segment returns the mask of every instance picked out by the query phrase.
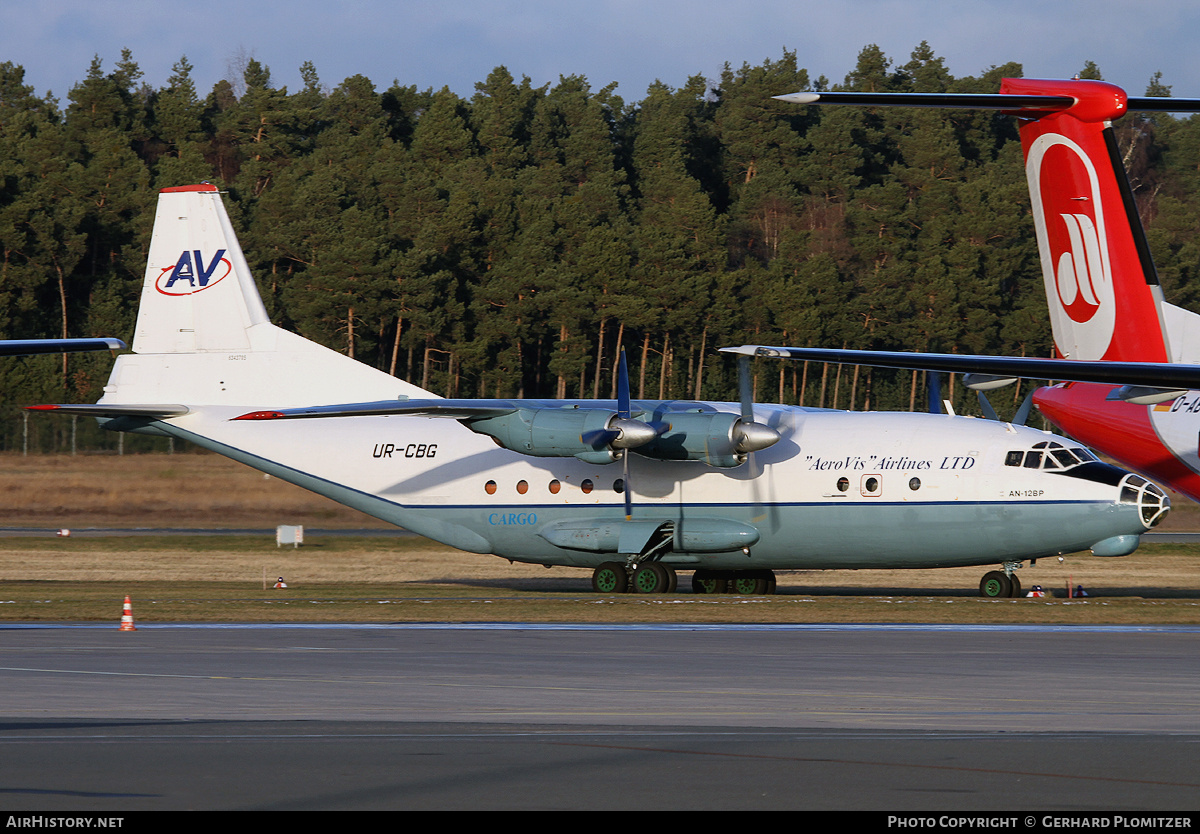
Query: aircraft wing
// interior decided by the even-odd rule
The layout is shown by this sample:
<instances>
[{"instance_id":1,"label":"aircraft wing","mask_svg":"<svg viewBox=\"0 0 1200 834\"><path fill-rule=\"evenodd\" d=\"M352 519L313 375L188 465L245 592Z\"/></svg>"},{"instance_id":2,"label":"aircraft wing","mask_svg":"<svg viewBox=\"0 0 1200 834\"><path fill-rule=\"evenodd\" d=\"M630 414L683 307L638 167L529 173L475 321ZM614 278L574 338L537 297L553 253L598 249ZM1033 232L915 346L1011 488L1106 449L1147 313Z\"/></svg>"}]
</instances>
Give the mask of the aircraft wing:
<instances>
[{"instance_id":1,"label":"aircraft wing","mask_svg":"<svg viewBox=\"0 0 1200 834\"><path fill-rule=\"evenodd\" d=\"M424 399L420 400L397 400L257 411L250 412L231 419L238 420L265 420L377 415L396 415L442 417L457 419L476 419L499 416L517 411L518 406L509 401ZM191 412L188 406L180 404L54 404L25 406L27 410L100 417L142 417L160 419L182 416Z\"/></svg>"},{"instance_id":2,"label":"aircraft wing","mask_svg":"<svg viewBox=\"0 0 1200 834\"><path fill-rule=\"evenodd\" d=\"M501 416L517 411L519 406L508 400L468 400L423 399L419 400L394 400L247 412L233 420L261 420L380 415L397 415L441 417L463 420ZM187 406L180 404L49 404L25 406L26 410L99 417L141 417L159 419L183 416L192 410Z\"/></svg>"},{"instance_id":3,"label":"aircraft wing","mask_svg":"<svg viewBox=\"0 0 1200 834\"><path fill-rule=\"evenodd\" d=\"M721 348L722 352L748 356L758 356L889 368L984 374L1000 378L1019 378L1105 383L1117 385L1139 386L1174 391L1200 389L1200 366L1183 364L1068 360L970 355L784 347L755 345L745 345L738 347Z\"/></svg>"},{"instance_id":4,"label":"aircraft wing","mask_svg":"<svg viewBox=\"0 0 1200 834\"><path fill-rule=\"evenodd\" d=\"M233 418L235 420L260 420L392 415L439 417L463 420L502 416L517 411L520 406L508 400L456 399L399 399L381 401L255 411Z\"/></svg>"},{"instance_id":5,"label":"aircraft wing","mask_svg":"<svg viewBox=\"0 0 1200 834\"><path fill-rule=\"evenodd\" d=\"M0 356L76 352L125 349L126 345L120 340L113 338L78 338L72 339L0 340Z\"/></svg>"}]
</instances>

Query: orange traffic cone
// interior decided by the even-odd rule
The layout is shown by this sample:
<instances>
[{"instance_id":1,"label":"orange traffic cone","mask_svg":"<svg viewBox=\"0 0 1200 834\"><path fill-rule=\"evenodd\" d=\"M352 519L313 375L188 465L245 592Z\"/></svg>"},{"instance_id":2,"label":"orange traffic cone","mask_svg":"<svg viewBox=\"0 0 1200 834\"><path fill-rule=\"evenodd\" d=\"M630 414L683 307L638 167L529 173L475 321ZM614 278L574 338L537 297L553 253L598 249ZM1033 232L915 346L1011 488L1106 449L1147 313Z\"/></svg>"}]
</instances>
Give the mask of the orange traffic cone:
<instances>
[{"instance_id":1,"label":"orange traffic cone","mask_svg":"<svg viewBox=\"0 0 1200 834\"><path fill-rule=\"evenodd\" d=\"M124 601L123 613L119 630L124 631L136 631L132 614L131 603L130 597L127 594Z\"/></svg>"}]
</instances>

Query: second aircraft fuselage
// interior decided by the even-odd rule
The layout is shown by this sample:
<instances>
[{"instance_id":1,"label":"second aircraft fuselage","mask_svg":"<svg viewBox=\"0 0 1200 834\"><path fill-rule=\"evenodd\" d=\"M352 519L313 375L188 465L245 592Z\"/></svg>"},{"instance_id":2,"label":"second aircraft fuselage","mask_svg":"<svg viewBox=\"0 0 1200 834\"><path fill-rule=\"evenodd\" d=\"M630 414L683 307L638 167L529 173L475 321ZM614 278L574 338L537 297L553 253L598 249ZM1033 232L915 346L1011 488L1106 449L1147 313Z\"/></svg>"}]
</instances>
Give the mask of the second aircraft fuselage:
<instances>
[{"instance_id":1,"label":"second aircraft fuselage","mask_svg":"<svg viewBox=\"0 0 1200 834\"><path fill-rule=\"evenodd\" d=\"M1140 405L1106 398L1115 387L1107 384L1067 383L1039 389L1034 399L1043 414L1066 433L1084 443L1096 447L1125 466L1166 483L1195 501L1200 501L1200 391L1190 391L1175 399L1153 405Z\"/></svg>"}]
</instances>

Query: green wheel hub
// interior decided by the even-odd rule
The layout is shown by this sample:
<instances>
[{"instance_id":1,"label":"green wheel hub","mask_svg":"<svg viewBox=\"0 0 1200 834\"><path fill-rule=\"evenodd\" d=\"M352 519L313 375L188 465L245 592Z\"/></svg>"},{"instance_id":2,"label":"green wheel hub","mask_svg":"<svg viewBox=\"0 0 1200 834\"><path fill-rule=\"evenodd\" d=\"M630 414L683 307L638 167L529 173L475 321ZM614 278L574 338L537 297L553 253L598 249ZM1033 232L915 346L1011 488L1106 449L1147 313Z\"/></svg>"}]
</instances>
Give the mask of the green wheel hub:
<instances>
[{"instance_id":1,"label":"green wheel hub","mask_svg":"<svg viewBox=\"0 0 1200 834\"><path fill-rule=\"evenodd\" d=\"M593 588L597 593L622 593L628 588L628 578L624 566L615 562L605 562L594 571L592 580Z\"/></svg>"}]
</instances>

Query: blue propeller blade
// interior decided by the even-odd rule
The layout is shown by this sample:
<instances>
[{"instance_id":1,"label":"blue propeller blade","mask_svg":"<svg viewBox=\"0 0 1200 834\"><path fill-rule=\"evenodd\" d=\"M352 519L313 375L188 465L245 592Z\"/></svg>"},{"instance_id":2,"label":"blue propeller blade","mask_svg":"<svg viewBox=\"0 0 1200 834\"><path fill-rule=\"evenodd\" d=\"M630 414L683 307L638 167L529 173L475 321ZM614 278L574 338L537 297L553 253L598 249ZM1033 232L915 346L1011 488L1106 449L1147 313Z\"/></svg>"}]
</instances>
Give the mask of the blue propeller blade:
<instances>
[{"instance_id":1,"label":"blue propeller blade","mask_svg":"<svg viewBox=\"0 0 1200 834\"><path fill-rule=\"evenodd\" d=\"M753 418L753 392L749 356L741 355L738 359L738 369L739 397L741 409L741 418L746 422L751 422Z\"/></svg>"},{"instance_id":2,"label":"blue propeller blade","mask_svg":"<svg viewBox=\"0 0 1200 834\"><path fill-rule=\"evenodd\" d=\"M930 414L939 414L943 413L942 407L941 384L941 377L939 373L932 371L928 371L928 409Z\"/></svg>"}]
</instances>

